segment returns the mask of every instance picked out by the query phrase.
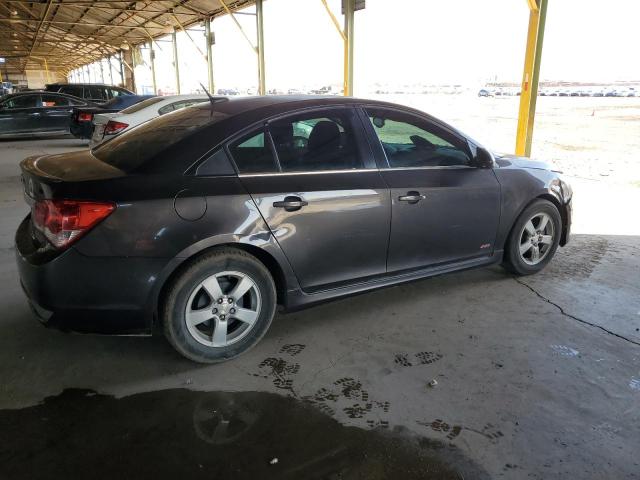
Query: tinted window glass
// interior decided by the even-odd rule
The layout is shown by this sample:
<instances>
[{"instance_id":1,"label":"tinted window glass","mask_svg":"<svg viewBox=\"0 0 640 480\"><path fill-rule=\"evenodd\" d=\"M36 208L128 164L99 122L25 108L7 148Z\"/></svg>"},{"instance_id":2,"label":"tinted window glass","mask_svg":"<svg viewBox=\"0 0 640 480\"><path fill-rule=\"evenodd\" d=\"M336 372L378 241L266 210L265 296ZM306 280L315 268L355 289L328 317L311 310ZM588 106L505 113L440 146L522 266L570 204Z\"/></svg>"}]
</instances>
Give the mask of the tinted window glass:
<instances>
[{"instance_id":1,"label":"tinted window glass","mask_svg":"<svg viewBox=\"0 0 640 480\"><path fill-rule=\"evenodd\" d=\"M162 115L171 111L177 110L193 105L197 103L201 103L209 100L207 99L191 99L189 100L182 100L165 106L159 109L158 114Z\"/></svg>"},{"instance_id":2,"label":"tinted window glass","mask_svg":"<svg viewBox=\"0 0 640 480\"><path fill-rule=\"evenodd\" d=\"M405 167L444 166L469 165L470 158L464 147L455 136L431 124L425 120L409 114L382 109L367 109L367 113L386 154L389 163L392 168Z\"/></svg>"},{"instance_id":3,"label":"tinted window glass","mask_svg":"<svg viewBox=\"0 0 640 480\"><path fill-rule=\"evenodd\" d=\"M42 107L57 107L68 106L71 104L67 98L60 96L48 94L44 94L41 96L42 102Z\"/></svg>"},{"instance_id":4,"label":"tinted window glass","mask_svg":"<svg viewBox=\"0 0 640 480\"><path fill-rule=\"evenodd\" d=\"M352 169L363 168L363 163L358 150L354 119L352 111L344 109L333 109L313 112L272 122L268 125L273 139L282 171L311 171Z\"/></svg>"},{"instance_id":5,"label":"tinted window glass","mask_svg":"<svg viewBox=\"0 0 640 480\"><path fill-rule=\"evenodd\" d=\"M133 128L94 148L92 152L95 156L106 163L128 172L135 170L154 158L165 153L172 158L188 147L184 147L185 143L190 142L190 137L202 128L227 118L227 114L220 112L213 112L208 109L185 109L170 115L162 116ZM198 158L192 158L192 162Z\"/></svg>"},{"instance_id":6,"label":"tinted window glass","mask_svg":"<svg viewBox=\"0 0 640 480\"><path fill-rule=\"evenodd\" d=\"M154 97L144 100L129 107L121 111L121 113L128 114L134 113L143 109L151 105L155 104L164 100L164 97L157 96L159 97Z\"/></svg>"},{"instance_id":7,"label":"tinted window glass","mask_svg":"<svg viewBox=\"0 0 640 480\"><path fill-rule=\"evenodd\" d=\"M39 106L40 99L40 95L24 95L10 98L3 103L4 108L10 109L29 108L34 108Z\"/></svg>"},{"instance_id":8,"label":"tinted window glass","mask_svg":"<svg viewBox=\"0 0 640 480\"><path fill-rule=\"evenodd\" d=\"M233 158L240 173L267 173L276 171L276 163L271 149L266 141L264 131L255 132L241 139L230 146L230 150Z\"/></svg>"},{"instance_id":9,"label":"tinted window glass","mask_svg":"<svg viewBox=\"0 0 640 480\"><path fill-rule=\"evenodd\" d=\"M69 85L63 87L59 90L60 92L80 98L84 98L83 91L83 87L81 86L73 85Z\"/></svg>"},{"instance_id":10,"label":"tinted window glass","mask_svg":"<svg viewBox=\"0 0 640 480\"><path fill-rule=\"evenodd\" d=\"M198 167L196 171L196 175L201 176L208 176L231 175L235 174L235 170L231 164L226 153L223 149L219 149L202 163Z\"/></svg>"},{"instance_id":11,"label":"tinted window glass","mask_svg":"<svg viewBox=\"0 0 640 480\"><path fill-rule=\"evenodd\" d=\"M85 88L89 89L88 90L88 98L92 99L93 100L108 100L106 92L106 90L104 87L96 86L90 86Z\"/></svg>"}]
</instances>

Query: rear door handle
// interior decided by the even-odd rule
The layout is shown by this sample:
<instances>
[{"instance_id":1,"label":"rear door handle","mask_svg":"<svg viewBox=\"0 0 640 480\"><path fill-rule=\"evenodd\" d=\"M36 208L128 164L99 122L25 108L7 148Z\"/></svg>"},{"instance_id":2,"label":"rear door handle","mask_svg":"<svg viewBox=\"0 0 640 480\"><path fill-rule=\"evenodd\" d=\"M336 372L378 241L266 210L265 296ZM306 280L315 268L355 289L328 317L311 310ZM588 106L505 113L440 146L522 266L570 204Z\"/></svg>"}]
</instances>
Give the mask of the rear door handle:
<instances>
[{"instance_id":1,"label":"rear door handle","mask_svg":"<svg viewBox=\"0 0 640 480\"><path fill-rule=\"evenodd\" d=\"M426 198L426 195L423 195L418 192L414 191L410 191L405 195L397 197L399 201L407 202L413 204L414 204Z\"/></svg>"},{"instance_id":2,"label":"rear door handle","mask_svg":"<svg viewBox=\"0 0 640 480\"><path fill-rule=\"evenodd\" d=\"M303 207L308 205L308 202L303 200L299 197L295 196L287 196L283 201L279 201L273 202L273 206L277 208L283 208L287 211L295 211L300 209Z\"/></svg>"}]
</instances>

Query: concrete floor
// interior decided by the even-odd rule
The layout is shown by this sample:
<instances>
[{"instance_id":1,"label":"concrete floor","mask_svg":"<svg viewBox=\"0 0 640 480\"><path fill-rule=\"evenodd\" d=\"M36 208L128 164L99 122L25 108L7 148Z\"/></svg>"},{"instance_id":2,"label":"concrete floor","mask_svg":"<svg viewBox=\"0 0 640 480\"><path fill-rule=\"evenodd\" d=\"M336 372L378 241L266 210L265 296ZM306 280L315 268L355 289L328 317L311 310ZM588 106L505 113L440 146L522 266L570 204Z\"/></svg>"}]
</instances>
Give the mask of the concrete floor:
<instances>
[{"instance_id":1,"label":"concrete floor","mask_svg":"<svg viewBox=\"0 0 640 480\"><path fill-rule=\"evenodd\" d=\"M109 337L70 335L42 328L32 317L18 284L12 242L13 231L26 211L20 190L18 161L32 153L65 151L82 144L67 138L0 142L0 316L0 471L14 460L6 446L15 439L4 437L3 421L19 427L19 416L26 408L71 388L87 389L118 398L154 391L153 404L166 388L211 392L269 392L290 397L296 405L308 404L343 424L366 430L368 435L388 435L415 440L450 473L425 469L420 478L640 478L640 214L640 189L574 179L576 219L572 241L540 275L515 280L498 267L449 275L358 296L286 316L278 316L264 340L244 357L216 366L198 366L179 357L162 338ZM302 461L294 446L279 455L279 463L265 470L275 476ZM270 454L263 437L255 437L263 450L246 460L267 463ZM390 473L377 475L359 470L364 478L390 478ZM273 425L286 424L285 413L279 414ZM175 411L176 422L183 426L184 415ZM357 478L319 475L304 478ZM388 452L389 464L397 458Z\"/></svg>"}]
</instances>

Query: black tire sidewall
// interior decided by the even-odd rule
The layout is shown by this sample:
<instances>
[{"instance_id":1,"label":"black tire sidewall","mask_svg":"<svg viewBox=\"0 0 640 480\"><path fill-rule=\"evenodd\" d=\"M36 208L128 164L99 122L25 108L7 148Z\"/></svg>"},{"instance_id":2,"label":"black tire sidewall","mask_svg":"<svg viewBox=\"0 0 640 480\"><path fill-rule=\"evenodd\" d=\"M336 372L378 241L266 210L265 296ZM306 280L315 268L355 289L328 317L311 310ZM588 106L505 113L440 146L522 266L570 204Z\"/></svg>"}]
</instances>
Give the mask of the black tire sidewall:
<instances>
[{"instance_id":1,"label":"black tire sidewall","mask_svg":"<svg viewBox=\"0 0 640 480\"><path fill-rule=\"evenodd\" d=\"M264 336L270 325L275 314L276 304L276 294L274 282L269 272L260 261L245 253L227 250L223 250L197 260L184 270L171 287L166 298L164 309L164 329L169 342L183 355L192 360L203 363L215 363L233 358L249 350ZM258 318L252 329L244 338L227 347L209 347L198 342L188 331L185 320L185 310L190 296L196 286L210 276L224 271L236 271L249 275L255 282L260 294L262 304Z\"/></svg>"},{"instance_id":2,"label":"black tire sidewall","mask_svg":"<svg viewBox=\"0 0 640 480\"><path fill-rule=\"evenodd\" d=\"M562 222L560 214L557 207L548 200L538 199L530 205L521 213L513 227L508 241L505 262L508 269L513 273L520 275L528 275L536 273L542 270L552 259L558 247L562 231ZM519 249L520 234L526 222L531 218L538 213L545 213L549 215L554 225L554 237L551 249L543 260L539 263L535 265L530 265L524 262L520 256Z\"/></svg>"}]
</instances>

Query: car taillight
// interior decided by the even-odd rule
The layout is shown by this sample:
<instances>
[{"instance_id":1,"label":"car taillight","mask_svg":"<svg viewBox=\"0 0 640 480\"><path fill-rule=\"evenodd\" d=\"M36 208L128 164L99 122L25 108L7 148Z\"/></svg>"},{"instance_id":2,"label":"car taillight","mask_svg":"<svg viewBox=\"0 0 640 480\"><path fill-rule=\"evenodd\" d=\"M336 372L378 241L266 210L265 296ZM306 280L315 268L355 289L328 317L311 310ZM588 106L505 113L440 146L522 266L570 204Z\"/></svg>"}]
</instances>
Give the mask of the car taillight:
<instances>
[{"instance_id":1,"label":"car taillight","mask_svg":"<svg viewBox=\"0 0 640 480\"><path fill-rule=\"evenodd\" d=\"M89 113L85 113L81 112L78 116L78 121L92 121L93 117L93 114Z\"/></svg>"},{"instance_id":2,"label":"car taillight","mask_svg":"<svg viewBox=\"0 0 640 480\"><path fill-rule=\"evenodd\" d=\"M115 208L115 204L111 202L99 202L68 200L40 200L35 203L32 213L32 220L35 227L42 232L53 245L58 248L64 248L68 246L112 213Z\"/></svg>"},{"instance_id":3,"label":"car taillight","mask_svg":"<svg viewBox=\"0 0 640 480\"><path fill-rule=\"evenodd\" d=\"M119 133L128 127L128 124L120 122L114 121L108 121L108 122L105 127L104 134L105 135L111 135Z\"/></svg>"}]
</instances>

